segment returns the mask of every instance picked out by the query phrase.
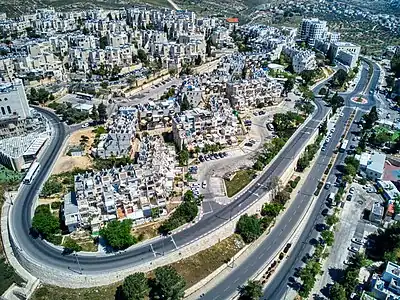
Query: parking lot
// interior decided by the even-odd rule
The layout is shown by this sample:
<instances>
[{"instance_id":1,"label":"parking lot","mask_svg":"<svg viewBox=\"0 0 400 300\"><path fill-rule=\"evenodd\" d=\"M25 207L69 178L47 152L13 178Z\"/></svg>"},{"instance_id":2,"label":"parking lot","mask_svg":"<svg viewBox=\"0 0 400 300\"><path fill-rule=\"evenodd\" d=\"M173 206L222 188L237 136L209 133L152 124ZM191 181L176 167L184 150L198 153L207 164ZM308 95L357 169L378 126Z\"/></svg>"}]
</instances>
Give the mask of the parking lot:
<instances>
[{"instance_id":1,"label":"parking lot","mask_svg":"<svg viewBox=\"0 0 400 300\"><path fill-rule=\"evenodd\" d=\"M328 299L328 290L330 285L340 278L343 269L345 269L348 258L356 252L361 252L365 251L364 246L368 236L377 230L377 225L371 223L370 221L363 219L365 210L370 210L374 202L379 201L383 201L382 197L376 193L368 192L368 188L355 183L351 186L354 190L352 200L345 202L339 222L336 226L335 237L335 241L333 245L329 250L330 254L323 267L323 274L320 280L316 284L314 292L319 294L320 299Z\"/></svg>"}]
</instances>

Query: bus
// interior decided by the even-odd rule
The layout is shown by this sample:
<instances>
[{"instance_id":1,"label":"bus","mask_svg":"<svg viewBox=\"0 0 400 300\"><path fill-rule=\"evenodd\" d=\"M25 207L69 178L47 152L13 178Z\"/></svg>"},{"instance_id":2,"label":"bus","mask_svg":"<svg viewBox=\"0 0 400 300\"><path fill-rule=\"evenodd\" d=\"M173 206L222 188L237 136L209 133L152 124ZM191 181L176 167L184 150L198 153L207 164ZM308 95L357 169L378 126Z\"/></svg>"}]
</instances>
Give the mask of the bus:
<instances>
[{"instance_id":1,"label":"bus","mask_svg":"<svg viewBox=\"0 0 400 300\"><path fill-rule=\"evenodd\" d=\"M77 92L76 94L77 98L78 98L91 101L93 99L93 95L89 94L81 93L82 92Z\"/></svg>"},{"instance_id":2,"label":"bus","mask_svg":"<svg viewBox=\"0 0 400 300\"><path fill-rule=\"evenodd\" d=\"M345 152L348 145L348 140L346 139L344 139L340 148L340 152Z\"/></svg>"},{"instance_id":3,"label":"bus","mask_svg":"<svg viewBox=\"0 0 400 300\"><path fill-rule=\"evenodd\" d=\"M40 166L39 163L35 161L36 162L33 162L28 171L24 179L24 184L31 184L32 181L37 174Z\"/></svg>"}]
</instances>

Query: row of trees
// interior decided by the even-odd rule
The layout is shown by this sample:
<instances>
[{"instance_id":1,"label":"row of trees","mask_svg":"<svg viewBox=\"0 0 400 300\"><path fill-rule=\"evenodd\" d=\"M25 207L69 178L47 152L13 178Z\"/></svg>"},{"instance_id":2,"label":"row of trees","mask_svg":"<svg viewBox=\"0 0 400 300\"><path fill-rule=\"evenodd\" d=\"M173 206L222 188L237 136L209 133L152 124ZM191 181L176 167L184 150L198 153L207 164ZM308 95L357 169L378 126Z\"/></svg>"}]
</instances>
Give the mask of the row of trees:
<instances>
[{"instance_id":1,"label":"row of trees","mask_svg":"<svg viewBox=\"0 0 400 300\"><path fill-rule=\"evenodd\" d=\"M236 225L236 231L242 238L245 243L250 243L254 241L263 233L279 214L283 210L286 203L290 198L290 193L286 189L280 190L280 184L279 179L274 177L271 181L267 183L267 189L272 191L274 197L271 203L265 203L261 211L261 217L258 217L258 215L252 215L250 216L246 214L240 217L239 221Z\"/></svg>"},{"instance_id":2,"label":"row of trees","mask_svg":"<svg viewBox=\"0 0 400 300\"><path fill-rule=\"evenodd\" d=\"M321 140L323 139L323 135L319 134L317 139L316 142L306 147L304 152L298 160L297 163L296 169L298 172L302 172L308 167L309 167L311 161L312 161L320 146Z\"/></svg>"},{"instance_id":3,"label":"row of trees","mask_svg":"<svg viewBox=\"0 0 400 300\"><path fill-rule=\"evenodd\" d=\"M155 269L154 274L154 278L147 278L144 273L135 273L126 277L122 285L118 289L116 299L123 300L161 299L172 300L179 300L184 298L184 293L186 285L185 279L173 268L170 266L166 266Z\"/></svg>"},{"instance_id":4,"label":"row of trees","mask_svg":"<svg viewBox=\"0 0 400 300\"><path fill-rule=\"evenodd\" d=\"M159 228L159 232L164 235L169 234L173 230L181 226L194 220L198 213L198 202L191 189L184 194L183 201L167 220Z\"/></svg>"},{"instance_id":5,"label":"row of trees","mask_svg":"<svg viewBox=\"0 0 400 300\"><path fill-rule=\"evenodd\" d=\"M53 101L55 98L53 94L49 92L44 88L35 89L33 86L30 90L30 92L27 96L28 100L33 104L43 104L47 102L48 101Z\"/></svg>"}]
</instances>

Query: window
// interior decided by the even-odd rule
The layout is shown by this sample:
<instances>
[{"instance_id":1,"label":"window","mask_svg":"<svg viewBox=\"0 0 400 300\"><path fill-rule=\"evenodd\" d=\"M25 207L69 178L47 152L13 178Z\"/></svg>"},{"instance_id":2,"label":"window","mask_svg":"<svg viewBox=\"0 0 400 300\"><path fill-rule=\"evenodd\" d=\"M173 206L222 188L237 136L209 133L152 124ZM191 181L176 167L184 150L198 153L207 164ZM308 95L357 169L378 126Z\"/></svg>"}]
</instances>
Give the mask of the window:
<instances>
[{"instance_id":1,"label":"window","mask_svg":"<svg viewBox=\"0 0 400 300\"><path fill-rule=\"evenodd\" d=\"M7 110L10 115L12 113L11 110L10 106L7 106Z\"/></svg>"},{"instance_id":2,"label":"window","mask_svg":"<svg viewBox=\"0 0 400 300\"><path fill-rule=\"evenodd\" d=\"M5 111L4 107L1 107L2 114L5 115L6 114Z\"/></svg>"}]
</instances>

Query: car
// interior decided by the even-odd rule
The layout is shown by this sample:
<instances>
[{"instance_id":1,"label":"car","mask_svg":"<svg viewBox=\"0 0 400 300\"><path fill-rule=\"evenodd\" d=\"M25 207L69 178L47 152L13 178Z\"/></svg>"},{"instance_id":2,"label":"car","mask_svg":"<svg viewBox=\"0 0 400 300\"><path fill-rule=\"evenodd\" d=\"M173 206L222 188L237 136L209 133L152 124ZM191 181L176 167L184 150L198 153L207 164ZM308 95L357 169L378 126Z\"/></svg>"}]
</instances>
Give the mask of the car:
<instances>
[{"instance_id":1,"label":"car","mask_svg":"<svg viewBox=\"0 0 400 300\"><path fill-rule=\"evenodd\" d=\"M228 155L228 153L227 152L223 152L224 157L227 157Z\"/></svg>"},{"instance_id":2,"label":"car","mask_svg":"<svg viewBox=\"0 0 400 300\"><path fill-rule=\"evenodd\" d=\"M253 116L258 116L258 112L256 111L252 113L255 115Z\"/></svg>"},{"instance_id":3,"label":"car","mask_svg":"<svg viewBox=\"0 0 400 300\"><path fill-rule=\"evenodd\" d=\"M353 136L352 141L357 141L357 139L358 138L354 137Z\"/></svg>"},{"instance_id":4,"label":"car","mask_svg":"<svg viewBox=\"0 0 400 300\"><path fill-rule=\"evenodd\" d=\"M347 248L349 249L348 250L351 252L358 253L359 251L359 249L352 246Z\"/></svg>"},{"instance_id":5,"label":"car","mask_svg":"<svg viewBox=\"0 0 400 300\"><path fill-rule=\"evenodd\" d=\"M250 139L249 142L253 144L257 143L256 142L256 140L252 139Z\"/></svg>"},{"instance_id":6,"label":"car","mask_svg":"<svg viewBox=\"0 0 400 300\"><path fill-rule=\"evenodd\" d=\"M353 238L351 241L356 244L362 245L363 243L363 241L362 240L357 238Z\"/></svg>"},{"instance_id":7,"label":"car","mask_svg":"<svg viewBox=\"0 0 400 300\"><path fill-rule=\"evenodd\" d=\"M323 210L322 209L321 215L322 213L322 216L326 217L328 214L329 210L327 208Z\"/></svg>"},{"instance_id":8,"label":"car","mask_svg":"<svg viewBox=\"0 0 400 300\"><path fill-rule=\"evenodd\" d=\"M221 152L217 154L220 156L218 157L223 158L224 156L225 155Z\"/></svg>"},{"instance_id":9,"label":"car","mask_svg":"<svg viewBox=\"0 0 400 300\"><path fill-rule=\"evenodd\" d=\"M355 190L355 187L351 187L349 190L350 195L351 194L354 194Z\"/></svg>"},{"instance_id":10,"label":"car","mask_svg":"<svg viewBox=\"0 0 400 300\"><path fill-rule=\"evenodd\" d=\"M325 189L330 189L331 185L330 181L329 183L328 181L325 185Z\"/></svg>"},{"instance_id":11,"label":"car","mask_svg":"<svg viewBox=\"0 0 400 300\"><path fill-rule=\"evenodd\" d=\"M259 115L265 115L265 111L261 111L260 110Z\"/></svg>"},{"instance_id":12,"label":"car","mask_svg":"<svg viewBox=\"0 0 400 300\"><path fill-rule=\"evenodd\" d=\"M211 159L209 160L214 160L215 159L213 155L211 153L209 157Z\"/></svg>"},{"instance_id":13,"label":"car","mask_svg":"<svg viewBox=\"0 0 400 300\"><path fill-rule=\"evenodd\" d=\"M345 116L344 115L344 113L342 112L338 115L341 117Z\"/></svg>"},{"instance_id":14,"label":"car","mask_svg":"<svg viewBox=\"0 0 400 300\"><path fill-rule=\"evenodd\" d=\"M352 195L350 194L348 195L347 195L346 199L347 201L351 201L352 199Z\"/></svg>"},{"instance_id":15,"label":"car","mask_svg":"<svg viewBox=\"0 0 400 300\"><path fill-rule=\"evenodd\" d=\"M217 154L219 153L214 153L213 155L215 159L219 159L221 157Z\"/></svg>"},{"instance_id":16,"label":"car","mask_svg":"<svg viewBox=\"0 0 400 300\"><path fill-rule=\"evenodd\" d=\"M204 190L207 186L207 183L208 182L204 181L202 183L202 187Z\"/></svg>"},{"instance_id":17,"label":"car","mask_svg":"<svg viewBox=\"0 0 400 300\"><path fill-rule=\"evenodd\" d=\"M253 144L249 142L248 142L244 144L244 146L251 147L253 146Z\"/></svg>"},{"instance_id":18,"label":"car","mask_svg":"<svg viewBox=\"0 0 400 300\"><path fill-rule=\"evenodd\" d=\"M356 147L353 143L351 146L350 144L350 149L355 149Z\"/></svg>"},{"instance_id":19,"label":"car","mask_svg":"<svg viewBox=\"0 0 400 300\"><path fill-rule=\"evenodd\" d=\"M84 123L83 125L82 123L82 128L85 128L89 126L89 123Z\"/></svg>"},{"instance_id":20,"label":"car","mask_svg":"<svg viewBox=\"0 0 400 300\"><path fill-rule=\"evenodd\" d=\"M291 99L289 98L285 98L285 101L291 101Z\"/></svg>"},{"instance_id":21,"label":"car","mask_svg":"<svg viewBox=\"0 0 400 300\"><path fill-rule=\"evenodd\" d=\"M199 157L200 162L204 162L205 160L203 156L201 154Z\"/></svg>"},{"instance_id":22,"label":"car","mask_svg":"<svg viewBox=\"0 0 400 300\"><path fill-rule=\"evenodd\" d=\"M333 128L329 131L333 133L334 131L335 133L335 128Z\"/></svg>"},{"instance_id":23,"label":"car","mask_svg":"<svg viewBox=\"0 0 400 300\"><path fill-rule=\"evenodd\" d=\"M327 148L323 147L322 146L321 151L325 152L323 151L326 151L326 149Z\"/></svg>"},{"instance_id":24,"label":"car","mask_svg":"<svg viewBox=\"0 0 400 300\"><path fill-rule=\"evenodd\" d=\"M325 140L325 144L326 142L327 144L330 142L330 138L329 137Z\"/></svg>"}]
</instances>

